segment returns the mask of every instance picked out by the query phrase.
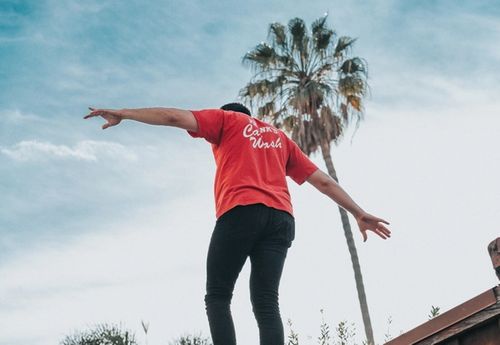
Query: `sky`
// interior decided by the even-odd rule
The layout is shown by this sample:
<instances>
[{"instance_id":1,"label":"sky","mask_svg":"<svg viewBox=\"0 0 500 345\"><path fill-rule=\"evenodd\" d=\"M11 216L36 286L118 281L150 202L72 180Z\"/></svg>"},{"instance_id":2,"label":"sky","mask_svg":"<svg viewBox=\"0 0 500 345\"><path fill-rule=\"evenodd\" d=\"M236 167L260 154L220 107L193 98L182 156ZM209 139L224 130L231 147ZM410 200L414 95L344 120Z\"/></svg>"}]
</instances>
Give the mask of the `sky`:
<instances>
[{"instance_id":1,"label":"sky","mask_svg":"<svg viewBox=\"0 0 500 345\"><path fill-rule=\"evenodd\" d=\"M190 109L216 108L227 102L238 101L238 91L251 79L251 72L240 63L244 54L267 37L268 24L300 17L309 23L328 12L328 23L340 34L358 38L352 52L368 61L370 92L365 104L365 118L356 133L352 127L332 153L341 184L365 210L391 221L392 239L385 241L373 236L364 244L359 233L355 234L375 336L380 345L389 332L393 337L426 321L432 305L445 311L497 285L486 247L498 234L500 155L499 78L500 4L496 1L393 1L389 0L315 1L133 1L25 1L1 0L0 11L0 345L45 345L57 343L66 335L102 322L120 324L133 331L144 345L141 320L149 322L148 344L165 344L184 333L210 334L204 307L206 253L214 224L213 179L215 168L209 144L180 130L128 121L103 131L103 119L82 120L88 107L123 108L163 106ZM289 251L280 286L280 306L287 336L290 318L302 344L316 344L322 315L333 329L342 319L355 324L358 342L363 332L352 269L336 205L309 185L299 186L288 180L296 217L296 237ZM257 344L258 330L251 308L248 288L249 260L237 281L231 306L239 345ZM324 170L319 153L310 158Z\"/></svg>"}]
</instances>

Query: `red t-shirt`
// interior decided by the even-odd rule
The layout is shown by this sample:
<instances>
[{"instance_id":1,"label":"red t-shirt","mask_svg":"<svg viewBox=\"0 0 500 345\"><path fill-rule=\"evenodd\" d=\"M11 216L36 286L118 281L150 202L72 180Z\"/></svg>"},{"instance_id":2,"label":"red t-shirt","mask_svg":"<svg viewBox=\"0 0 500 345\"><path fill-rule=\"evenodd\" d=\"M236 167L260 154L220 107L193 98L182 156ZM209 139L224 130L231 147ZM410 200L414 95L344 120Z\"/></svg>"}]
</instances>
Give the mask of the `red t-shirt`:
<instances>
[{"instance_id":1,"label":"red t-shirt","mask_svg":"<svg viewBox=\"0 0 500 345\"><path fill-rule=\"evenodd\" d=\"M285 176L290 176L298 185L302 184L318 168L285 133L266 123L242 113L217 109L210 109L198 111L192 111L198 123L198 132L187 131L191 136L205 138L211 145L216 164L216 170L214 190L217 218L235 206L262 203L270 207L286 211L293 215L291 200Z\"/></svg>"}]
</instances>

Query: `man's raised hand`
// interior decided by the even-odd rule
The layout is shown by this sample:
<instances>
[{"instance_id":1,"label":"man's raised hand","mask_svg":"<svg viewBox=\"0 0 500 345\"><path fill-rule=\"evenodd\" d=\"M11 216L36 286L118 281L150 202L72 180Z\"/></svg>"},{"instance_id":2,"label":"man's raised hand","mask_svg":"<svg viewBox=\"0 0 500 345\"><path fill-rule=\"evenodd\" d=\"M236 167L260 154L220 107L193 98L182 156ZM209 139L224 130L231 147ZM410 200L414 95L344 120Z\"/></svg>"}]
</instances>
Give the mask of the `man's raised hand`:
<instances>
[{"instance_id":1,"label":"man's raised hand","mask_svg":"<svg viewBox=\"0 0 500 345\"><path fill-rule=\"evenodd\" d=\"M380 237L386 239L391 236L391 232L388 228L383 225L383 223L389 225L389 222L382 219L374 216L365 212L356 218L359 228L362 234L363 239L364 243L367 239L367 231L372 231Z\"/></svg>"},{"instance_id":2,"label":"man's raised hand","mask_svg":"<svg viewBox=\"0 0 500 345\"><path fill-rule=\"evenodd\" d=\"M124 116L119 110L107 109L97 109L90 107L88 108L92 111L90 113L85 116L84 115L84 119L87 119L92 117L99 116L103 117L107 122L102 126L102 130L112 126L118 125L124 117Z\"/></svg>"}]
</instances>

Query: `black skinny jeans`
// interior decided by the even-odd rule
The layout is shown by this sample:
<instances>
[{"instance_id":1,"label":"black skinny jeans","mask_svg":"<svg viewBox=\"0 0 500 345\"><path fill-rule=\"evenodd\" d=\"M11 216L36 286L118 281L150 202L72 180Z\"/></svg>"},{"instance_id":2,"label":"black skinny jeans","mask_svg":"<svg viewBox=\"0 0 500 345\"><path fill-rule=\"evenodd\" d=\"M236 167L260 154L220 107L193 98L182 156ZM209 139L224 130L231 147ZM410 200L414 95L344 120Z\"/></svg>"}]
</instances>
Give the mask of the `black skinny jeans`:
<instances>
[{"instance_id":1,"label":"black skinny jeans","mask_svg":"<svg viewBox=\"0 0 500 345\"><path fill-rule=\"evenodd\" d=\"M207 274L205 303L212 339L214 345L236 345L235 330L230 309L230 305L236 280L247 258L251 260L250 292L252 308L259 327L260 345L284 345L284 331L279 309L278 296L279 285L287 252L295 236L295 227L294 218L287 212L268 207L262 204L251 204L253 205L237 206L224 214L217 220L210 242L207 259Z\"/></svg>"}]
</instances>

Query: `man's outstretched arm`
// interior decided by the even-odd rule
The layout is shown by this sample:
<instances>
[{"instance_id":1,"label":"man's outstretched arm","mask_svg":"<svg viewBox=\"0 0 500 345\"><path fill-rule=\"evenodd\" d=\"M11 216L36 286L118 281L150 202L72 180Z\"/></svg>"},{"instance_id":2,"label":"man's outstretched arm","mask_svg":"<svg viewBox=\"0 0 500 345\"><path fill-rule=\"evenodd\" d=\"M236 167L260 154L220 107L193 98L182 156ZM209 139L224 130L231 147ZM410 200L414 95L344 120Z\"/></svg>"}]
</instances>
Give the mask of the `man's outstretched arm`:
<instances>
[{"instance_id":1,"label":"man's outstretched arm","mask_svg":"<svg viewBox=\"0 0 500 345\"><path fill-rule=\"evenodd\" d=\"M173 108L160 108L162 107L150 108L124 109L98 109L90 107L88 108L92 111L83 118L86 119L98 116L103 117L107 122L102 127L102 129L117 125L124 119L134 120L148 124L155 125L171 126L181 128L190 131L197 132L198 126L196 119L191 111Z\"/></svg>"},{"instance_id":2,"label":"man's outstretched arm","mask_svg":"<svg viewBox=\"0 0 500 345\"><path fill-rule=\"evenodd\" d=\"M366 241L367 237L366 231L372 231L382 238L385 239L389 238L391 233L382 223L389 224L388 222L380 218L374 216L366 212L359 206L358 206L349 195L335 180L325 173L318 169L306 180L321 192L329 197L339 205L351 213L355 218L363 237L363 240Z\"/></svg>"}]
</instances>

